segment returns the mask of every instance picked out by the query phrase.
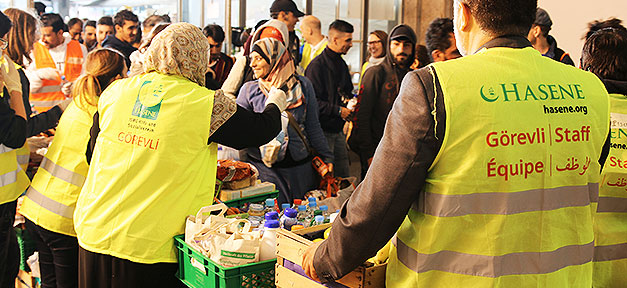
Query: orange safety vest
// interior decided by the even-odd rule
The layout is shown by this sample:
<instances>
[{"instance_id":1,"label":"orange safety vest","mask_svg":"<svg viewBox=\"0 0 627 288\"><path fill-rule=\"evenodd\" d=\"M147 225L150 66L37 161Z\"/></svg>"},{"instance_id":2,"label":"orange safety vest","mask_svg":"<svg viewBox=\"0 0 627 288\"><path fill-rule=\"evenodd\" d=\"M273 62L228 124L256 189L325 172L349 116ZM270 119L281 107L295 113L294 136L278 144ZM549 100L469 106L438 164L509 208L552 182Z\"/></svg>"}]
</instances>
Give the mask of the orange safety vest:
<instances>
[{"instance_id":1,"label":"orange safety vest","mask_svg":"<svg viewBox=\"0 0 627 288\"><path fill-rule=\"evenodd\" d=\"M60 76L53 80L42 79L42 87L38 92L30 94L30 102L33 106L35 111L39 113L45 112L59 103L66 99L65 95L62 93L61 89L63 82ZM66 81L73 81L79 77L82 71L82 65L84 61L81 47L79 42L75 40L71 40L67 45L65 62L64 75ZM46 68L56 68L55 63L47 48L39 42L36 42L34 46L34 56L35 64L37 69Z\"/></svg>"}]
</instances>

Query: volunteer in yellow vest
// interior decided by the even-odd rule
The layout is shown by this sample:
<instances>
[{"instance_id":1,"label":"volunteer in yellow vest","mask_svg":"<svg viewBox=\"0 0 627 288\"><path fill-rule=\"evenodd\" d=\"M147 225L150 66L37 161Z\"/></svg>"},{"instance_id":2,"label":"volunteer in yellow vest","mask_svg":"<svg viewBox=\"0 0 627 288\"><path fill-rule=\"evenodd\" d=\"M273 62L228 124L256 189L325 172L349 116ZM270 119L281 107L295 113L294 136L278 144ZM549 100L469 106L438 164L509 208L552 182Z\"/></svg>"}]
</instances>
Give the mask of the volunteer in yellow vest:
<instances>
[{"instance_id":1,"label":"volunteer in yellow vest","mask_svg":"<svg viewBox=\"0 0 627 288\"><path fill-rule=\"evenodd\" d=\"M312 15L306 15L303 19L300 25L301 33L305 42L301 48L301 61L299 65L302 69L303 73L311 61L316 57L321 54L326 47L328 43L328 39L321 33L321 23L319 19Z\"/></svg>"},{"instance_id":2,"label":"volunteer in yellow vest","mask_svg":"<svg viewBox=\"0 0 627 288\"><path fill-rule=\"evenodd\" d=\"M29 181L27 176L18 164L16 150L24 145L26 138L27 126L26 115L22 99L19 75L13 63L5 53L7 45L6 35L12 25L8 17L0 12L0 91L7 87L8 93L0 93L0 260L0 287L10 287L15 285L15 278L18 272L20 255L17 240L13 226L15 217L17 198L28 187Z\"/></svg>"},{"instance_id":3,"label":"volunteer in yellow vest","mask_svg":"<svg viewBox=\"0 0 627 288\"><path fill-rule=\"evenodd\" d=\"M331 230L329 238L312 246L304 254L303 267L308 275L326 282L340 278L372 256L392 238L385 287L591 287L594 249L593 214L597 200L601 154L609 132L609 95L596 75L548 59L532 48L525 36L533 22L537 4L536 0L454 0L456 41L463 58L434 64L406 75L367 176L343 207Z\"/></svg>"},{"instance_id":4,"label":"volunteer in yellow vest","mask_svg":"<svg viewBox=\"0 0 627 288\"><path fill-rule=\"evenodd\" d=\"M593 287L624 287L627 283L627 193L625 189L627 185L627 166L624 161L627 157L627 92L627 31L618 29L606 29L597 32L587 39L582 54L582 68L593 73L603 80L606 88L610 94L611 143L608 158L603 168L600 186L597 213L594 218L595 240Z\"/></svg>"},{"instance_id":5,"label":"volunteer in yellow vest","mask_svg":"<svg viewBox=\"0 0 627 288\"><path fill-rule=\"evenodd\" d=\"M84 152L89 139L89 133L100 94L113 81L125 77L127 71L124 58L119 52L109 49L98 49L88 54L85 74L76 81L72 90L73 101L64 113L58 125L54 140L48 150L27 192L19 212L27 218L26 225L39 252L41 277L44 287L78 287L78 245L73 223L73 214L76 202L89 168Z\"/></svg>"},{"instance_id":6,"label":"volunteer in yellow vest","mask_svg":"<svg viewBox=\"0 0 627 288\"><path fill-rule=\"evenodd\" d=\"M84 66L84 60L87 54L87 48L77 41L63 36L63 20L59 14L48 13L41 16L42 25L41 29L42 37L41 41L35 43L32 55L33 62L29 64L28 70L28 74L31 85L31 93L30 102L38 113L44 112L66 99L70 92L71 83L79 77L83 70Z\"/></svg>"},{"instance_id":7,"label":"volunteer in yellow vest","mask_svg":"<svg viewBox=\"0 0 627 288\"><path fill-rule=\"evenodd\" d=\"M203 87L208 61L208 43L199 28L187 23L176 23L169 26L156 36L145 53L144 74L114 82L101 95L91 131L87 160L92 162L76 205L74 223L79 245L79 287L177 287L182 285L175 276L178 267L173 237L184 232L185 217L213 202L216 170L217 142L237 149L263 145L280 132L280 114L287 104L284 93L277 92L270 96L263 113L249 112L238 106L220 91L215 93Z\"/></svg>"}]
</instances>

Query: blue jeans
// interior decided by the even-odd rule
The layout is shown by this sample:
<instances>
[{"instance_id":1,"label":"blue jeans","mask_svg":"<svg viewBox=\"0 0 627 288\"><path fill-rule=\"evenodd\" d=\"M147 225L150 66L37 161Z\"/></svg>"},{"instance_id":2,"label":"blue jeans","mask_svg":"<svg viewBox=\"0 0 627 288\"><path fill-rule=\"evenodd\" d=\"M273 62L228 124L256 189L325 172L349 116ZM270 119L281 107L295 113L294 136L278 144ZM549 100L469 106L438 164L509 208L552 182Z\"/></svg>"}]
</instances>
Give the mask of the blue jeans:
<instances>
[{"instance_id":1,"label":"blue jeans","mask_svg":"<svg viewBox=\"0 0 627 288\"><path fill-rule=\"evenodd\" d=\"M346 135L342 132L333 133L324 131L324 134L327 140L330 149L334 156L334 177L342 177L344 178L349 177L349 162L347 145L346 140Z\"/></svg>"}]
</instances>

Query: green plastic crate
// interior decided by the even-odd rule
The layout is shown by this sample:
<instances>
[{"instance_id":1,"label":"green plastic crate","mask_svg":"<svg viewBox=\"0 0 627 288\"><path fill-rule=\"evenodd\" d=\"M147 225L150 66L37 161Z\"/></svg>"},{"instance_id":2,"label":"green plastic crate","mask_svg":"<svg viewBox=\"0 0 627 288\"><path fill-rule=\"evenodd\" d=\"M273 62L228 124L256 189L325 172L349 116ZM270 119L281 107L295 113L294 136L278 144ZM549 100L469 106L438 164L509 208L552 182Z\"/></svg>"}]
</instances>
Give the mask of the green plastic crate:
<instances>
[{"instance_id":1,"label":"green plastic crate","mask_svg":"<svg viewBox=\"0 0 627 288\"><path fill-rule=\"evenodd\" d=\"M267 198L272 198L276 199L278 196L279 192L280 191L276 190L275 191L267 193L255 195L238 199L236 199L228 201L224 201L225 204L229 207L235 207L240 208L243 204L248 203L253 203L264 202Z\"/></svg>"},{"instance_id":2,"label":"green plastic crate","mask_svg":"<svg viewBox=\"0 0 627 288\"><path fill-rule=\"evenodd\" d=\"M276 259L259 262L235 267L224 267L216 263L189 246L184 240L184 235L179 235L174 237L178 252L179 272L177 276L184 284L191 288L237 288L241 287L252 288L265 288L275 287L275 269ZM190 263L192 258L196 261L196 263L204 268L204 271Z\"/></svg>"}]
</instances>

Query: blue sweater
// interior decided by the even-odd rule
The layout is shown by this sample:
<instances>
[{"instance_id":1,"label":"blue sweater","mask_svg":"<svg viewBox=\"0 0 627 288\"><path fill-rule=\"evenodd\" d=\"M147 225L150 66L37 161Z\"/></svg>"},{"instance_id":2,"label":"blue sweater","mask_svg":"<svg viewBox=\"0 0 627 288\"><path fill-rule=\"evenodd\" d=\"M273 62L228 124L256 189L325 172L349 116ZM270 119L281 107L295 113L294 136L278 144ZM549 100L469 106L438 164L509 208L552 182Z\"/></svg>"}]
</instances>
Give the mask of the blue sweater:
<instances>
[{"instance_id":1,"label":"blue sweater","mask_svg":"<svg viewBox=\"0 0 627 288\"><path fill-rule=\"evenodd\" d=\"M330 150L327 142L320 125L318 113L318 105L313 87L310 81L306 78L301 76L296 76L300 83L304 96L304 105L291 109L287 109L294 117L303 130L303 132L310 145L326 163L333 163L333 155ZM261 90L259 86L258 80L245 83L241 88L236 101L238 105L250 111L259 113L264 111L265 107L266 97ZM287 150L293 160L298 161L305 159L308 155L308 151L296 131L290 126L288 126L288 136L289 140ZM259 148L248 148L247 153L250 157L260 161L261 158Z\"/></svg>"}]
</instances>

